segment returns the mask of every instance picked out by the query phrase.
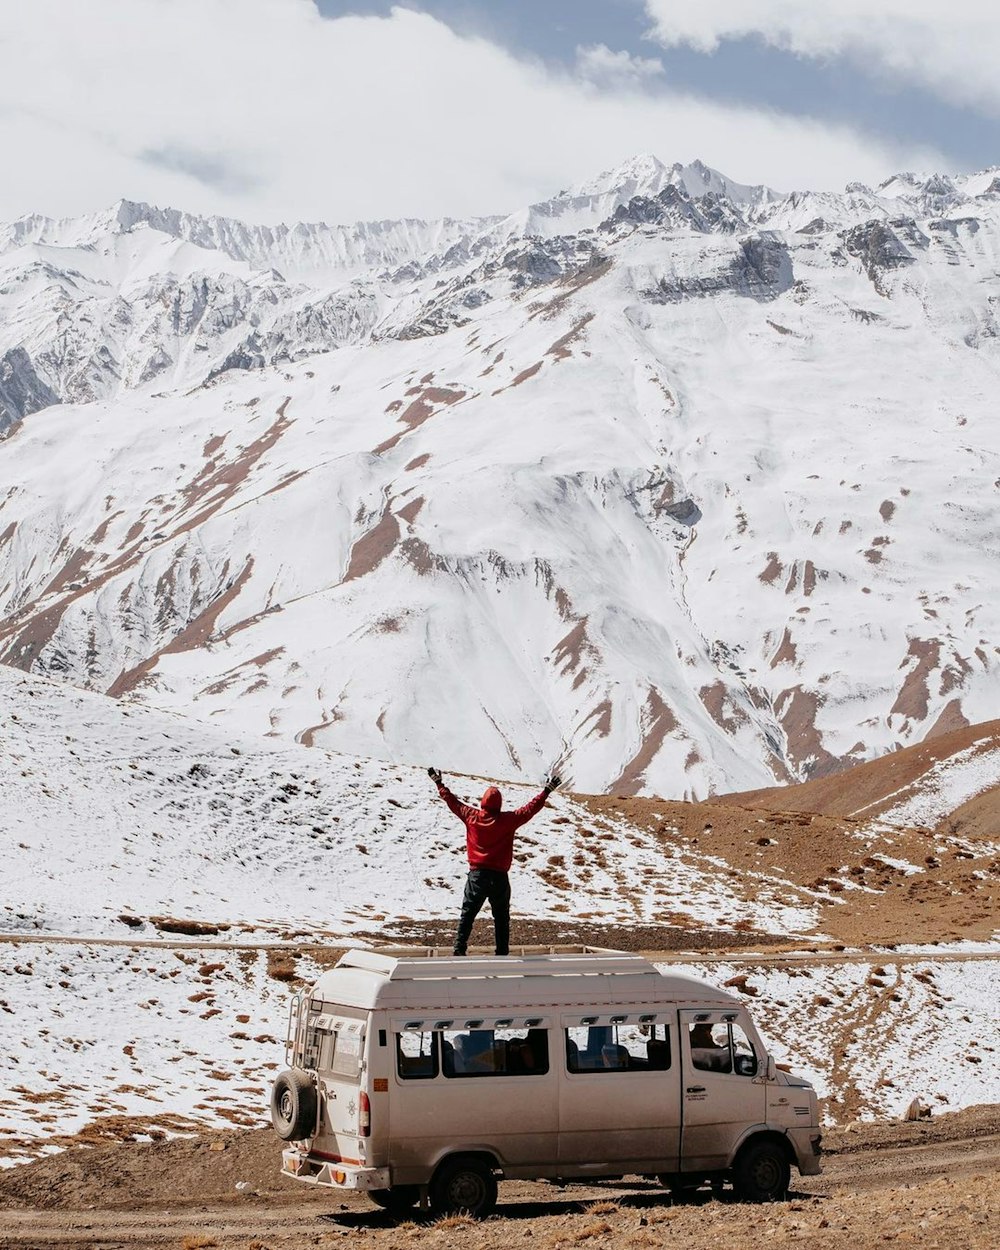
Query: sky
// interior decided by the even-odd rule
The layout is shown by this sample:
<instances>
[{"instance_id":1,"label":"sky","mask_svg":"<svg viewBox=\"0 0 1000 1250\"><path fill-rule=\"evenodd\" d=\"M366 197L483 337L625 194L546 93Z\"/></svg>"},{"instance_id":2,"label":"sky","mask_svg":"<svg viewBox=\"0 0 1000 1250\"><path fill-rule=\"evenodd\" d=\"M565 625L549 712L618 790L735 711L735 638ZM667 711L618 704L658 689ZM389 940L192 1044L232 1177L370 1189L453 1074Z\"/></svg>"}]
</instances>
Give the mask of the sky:
<instances>
[{"instance_id":1,"label":"sky","mask_svg":"<svg viewBox=\"0 0 1000 1250\"><path fill-rule=\"evenodd\" d=\"M644 151L668 163L700 159L741 183L767 183L777 189L840 189L851 180L875 185L900 169L971 172L1000 162L1000 6L975 0L681 0L253 0L7 0L1 31L0 132L8 172L0 187L0 220L34 212L61 217L93 212L124 198L265 223L324 220L330 222L505 213L554 194Z\"/></svg>"}]
</instances>

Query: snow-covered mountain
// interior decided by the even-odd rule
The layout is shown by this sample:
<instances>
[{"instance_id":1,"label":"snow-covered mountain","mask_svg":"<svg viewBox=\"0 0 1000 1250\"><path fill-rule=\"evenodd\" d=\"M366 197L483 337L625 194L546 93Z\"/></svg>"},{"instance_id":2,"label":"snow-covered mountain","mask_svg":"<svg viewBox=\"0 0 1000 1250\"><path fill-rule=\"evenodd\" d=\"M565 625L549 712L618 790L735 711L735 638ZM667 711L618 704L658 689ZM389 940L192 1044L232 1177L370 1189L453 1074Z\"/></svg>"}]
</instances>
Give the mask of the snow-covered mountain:
<instances>
[{"instance_id":1,"label":"snow-covered mountain","mask_svg":"<svg viewBox=\"0 0 1000 1250\"><path fill-rule=\"evenodd\" d=\"M250 731L394 761L430 761L469 772L533 778L560 756L580 789L695 795L821 774L996 712L1000 613L990 595L996 565L1000 443L994 416L1000 368L1000 170L959 178L902 174L875 190L853 184L843 195L742 186L699 164L670 167L644 156L521 212L479 220L262 228L126 203L78 222L27 218L0 231L0 660Z\"/></svg>"}]
</instances>

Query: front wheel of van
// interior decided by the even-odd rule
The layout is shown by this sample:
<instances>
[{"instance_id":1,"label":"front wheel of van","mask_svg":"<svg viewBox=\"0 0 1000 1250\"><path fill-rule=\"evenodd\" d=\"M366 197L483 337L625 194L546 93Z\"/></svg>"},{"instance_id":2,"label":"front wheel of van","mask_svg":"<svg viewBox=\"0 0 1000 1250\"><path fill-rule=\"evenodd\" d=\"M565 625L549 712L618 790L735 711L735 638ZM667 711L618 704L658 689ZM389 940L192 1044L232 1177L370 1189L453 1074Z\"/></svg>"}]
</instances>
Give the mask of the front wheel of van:
<instances>
[{"instance_id":1,"label":"front wheel of van","mask_svg":"<svg viewBox=\"0 0 1000 1250\"><path fill-rule=\"evenodd\" d=\"M369 1197L377 1205L392 1215L402 1215L410 1211L418 1202L420 1195L420 1187L415 1185L398 1185L387 1189L369 1191Z\"/></svg>"},{"instance_id":2,"label":"front wheel of van","mask_svg":"<svg viewBox=\"0 0 1000 1250\"><path fill-rule=\"evenodd\" d=\"M443 1161L432 1179L429 1189L430 1206L436 1215L466 1213L476 1219L486 1218L495 1208L498 1192L497 1181L488 1165L479 1159L472 1158Z\"/></svg>"},{"instance_id":3,"label":"front wheel of van","mask_svg":"<svg viewBox=\"0 0 1000 1250\"><path fill-rule=\"evenodd\" d=\"M752 1142L739 1154L733 1166L733 1180L736 1194L742 1201L758 1203L780 1201L786 1197L790 1181L790 1166L787 1153L779 1142L765 1141Z\"/></svg>"}]
</instances>

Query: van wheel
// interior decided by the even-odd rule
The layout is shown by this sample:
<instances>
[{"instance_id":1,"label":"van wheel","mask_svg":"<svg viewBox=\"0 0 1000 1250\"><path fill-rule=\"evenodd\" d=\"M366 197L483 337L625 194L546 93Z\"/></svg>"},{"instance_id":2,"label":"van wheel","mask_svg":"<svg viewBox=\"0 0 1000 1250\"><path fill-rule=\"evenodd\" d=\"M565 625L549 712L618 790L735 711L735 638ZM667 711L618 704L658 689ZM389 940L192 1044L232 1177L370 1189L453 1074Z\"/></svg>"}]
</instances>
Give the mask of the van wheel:
<instances>
[{"instance_id":1,"label":"van wheel","mask_svg":"<svg viewBox=\"0 0 1000 1250\"><path fill-rule=\"evenodd\" d=\"M489 1167L483 1161L474 1158L458 1159L444 1161L435 1173L429 1188L429 1198L432 1211L438 1215L465 1213L477 1219L486 1218L495 1208L498 1192L497 1181Z\"/></svg>"},{"instance_id":2,"label":"van wheel","mask_svg":"<svg viewBox=\"0 0 1000 1250\"><path fill-rule=\"evenodd\" d=\"M375 1204L393 1215L401 1215L411 1210L419 1200L420 1192L419 1186L413 1185L398 1185L387 1189L369 1191L368 1196Z\"/></svg>"},{"instance_id":3,"label":"van wheel","mask_svg":"<svg viewBox=\"0 0 1000 1250\"><path fill-rule=\"evenodd\" d=\"M786 1152L780 1144L767 1140L749 1144L739 1155L733 1166L733 1183L738 1198L746 1202L775 1202L786 1198L790 1180L790 1166Z\"/></svg>"},{"instance_id":4,"label":"van wheel","mask_svg":"<svg viewBox=\"0 0 1000 1250\"><path fill-rule=\"evenodd\" d=\"M287 1141L296 1141L311 1137L315 1131L317 1108L317 1094L311 1078L302 1070L292 1069L280 1073L273 1083L270 1102L270 1113L273 1126L281 1139Z\"/></svg>"}]
</instances>

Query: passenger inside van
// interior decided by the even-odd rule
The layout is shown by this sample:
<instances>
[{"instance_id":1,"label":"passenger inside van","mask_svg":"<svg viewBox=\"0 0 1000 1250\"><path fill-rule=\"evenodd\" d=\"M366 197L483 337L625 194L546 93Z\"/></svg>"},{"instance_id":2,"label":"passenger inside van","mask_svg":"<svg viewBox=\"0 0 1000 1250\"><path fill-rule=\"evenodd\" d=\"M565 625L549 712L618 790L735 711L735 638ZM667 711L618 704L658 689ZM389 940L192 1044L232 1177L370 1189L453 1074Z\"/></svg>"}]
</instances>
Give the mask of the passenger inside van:
<instances>
[{"instance_id":1,"label":"passenger inside van","mask_svg":"<svg viewBox=\"0 0 1000 1250\"><path fill-rule=\"evenodd\" d=\"M512 1075L520 1075L529 1074L535 1071L536 1064L534 1052L528 1040L508 1042L506 1050L506 1071Z\"/></svg>"},{"instance_id":2,"label":"passenger inside van","mask_svg":"<svg viewBox=\"0 0 1000 1250\"><path fill-rule=\"evenodd\" d=\"M664 1071L670 1068L670 1046L667 1040L652 1038L646 1044L648 1068Z\"/></svg>"},{"instance_id":3,"label":"passenger inside van","mask_svg":"<svg viewBox=\"0 0 1000 1250\"><path fill-rule=\"evenodd\" d=\"M701 1022L692 1025L690 1029L690 1045L692 1066L698 1070L730 1073L732 1069L731 1051L727 1041L722 1043L715 1039L713 1027L710 1023Z\"/></svg>"},{"instance_id":4,"label":"passenger inside van","mask_svg":"<svg viewBox=\"0 0 1000 1250\"><path fill-rule=\"evenodd\" d=\"M603 1068L626 1069L630 1066L630 1056L628 1050L623 1046L613 1043L604 1045L601 1052L601 1059Z\"/></svg>"},{"instance_id":5,"label":"passenger inside van","mask_svg":"<svg viewBox=\"0 0 1000 1250\"><path fill-rule=\"evenodd\" d=\"M454 1074L472 1075L497 1070L494 1037L493 1030L482 1029L456 1034L453 1039L454 1055Z\"/></svg>"},{"instance_id":6,"label":"passenger inside van","mask_svg":"<svg viewBox=\"0 0 1000 1250\"><path fill-rule=\"evenodd\" d=\"M509 1074L529 1074L547 1070L547 1030L535 1028L528 1030L526 1037L522 1040L513 1039L507 1043L506 1067Z\"/></svg>"}]
</instances>

